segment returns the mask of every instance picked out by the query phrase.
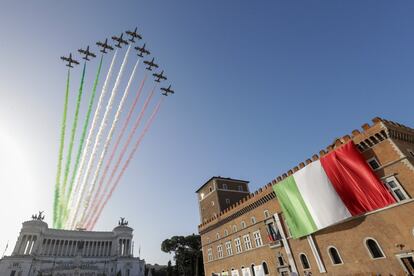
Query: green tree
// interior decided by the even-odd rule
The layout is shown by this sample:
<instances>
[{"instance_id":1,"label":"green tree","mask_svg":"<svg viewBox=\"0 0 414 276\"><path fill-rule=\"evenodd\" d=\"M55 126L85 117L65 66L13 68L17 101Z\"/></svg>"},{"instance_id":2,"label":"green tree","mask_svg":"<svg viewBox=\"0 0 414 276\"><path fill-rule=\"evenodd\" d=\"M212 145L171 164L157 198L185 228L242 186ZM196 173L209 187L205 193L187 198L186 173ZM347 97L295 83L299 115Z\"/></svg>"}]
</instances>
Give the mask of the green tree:
<instances>
[{"instance_id":1,"label":"green tree","mask_svg":"<svg viewBox=\"0 0 414 276\"><path fill-rule=\"evenodd\" d=\"M168 253L174 253L174 258L176 262L176 266L178 271L181 275L188 276L204 276L204 270L202 264L201 239L199 235L192 234L188 236L174 236L169 239L164 240L161 245L161 251Z\"/></svg>"}]
</instances>

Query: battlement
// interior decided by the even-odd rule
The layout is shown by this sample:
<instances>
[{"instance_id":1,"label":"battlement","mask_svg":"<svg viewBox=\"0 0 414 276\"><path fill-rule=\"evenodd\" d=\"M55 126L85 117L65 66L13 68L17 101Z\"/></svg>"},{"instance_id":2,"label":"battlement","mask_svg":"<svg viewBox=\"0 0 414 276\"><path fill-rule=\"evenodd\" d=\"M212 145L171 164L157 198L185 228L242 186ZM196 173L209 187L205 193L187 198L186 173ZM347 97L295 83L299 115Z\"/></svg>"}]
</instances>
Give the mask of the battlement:
<instances>
[{"instance_id":1,"label":"battlement","mask_svg":"<svg viewBox=\"0 0 414 276\"><path fill-rule=\"evenodd\" d=\"M333 142L324 149L320 150L318 154L311 155L313 156L307 159L291 169L274 179L266 185L233 204L215 216L202 223L198 226L199 231L203 231L224 220L253 203L257 200L272 194L275 196L272 187L275 184L281 181L311 163L318 160L323 156L344 144L352 140L355 144L360 152L362 152L391 137L414 143L414 129L398 123L377 117L372 119L372 125L366 123L362 125L360 130L356 129L352 131L350 135L346 135L340 138L336 138Z\"/></svg>"}]
</instances>

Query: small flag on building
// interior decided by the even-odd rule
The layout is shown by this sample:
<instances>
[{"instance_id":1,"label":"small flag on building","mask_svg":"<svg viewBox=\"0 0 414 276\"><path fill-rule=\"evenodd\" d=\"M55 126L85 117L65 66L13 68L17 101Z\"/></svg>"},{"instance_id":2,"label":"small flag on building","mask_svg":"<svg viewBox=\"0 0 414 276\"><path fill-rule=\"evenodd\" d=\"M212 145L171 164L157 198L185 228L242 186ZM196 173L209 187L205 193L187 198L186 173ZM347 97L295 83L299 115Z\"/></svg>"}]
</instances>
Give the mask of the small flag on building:
<instances>
[{"instance_id":1,"label":"small flag on building","mask_svg":"<svg viewBox=\"0 0 414 276\"><path fill-rule=\"evenodd\" d=\"M297 238L305 236L346 219L355 216L387 206L395 202L393 197L371 169L363 157L356 148L353 142L349 142L311 163L275 185L273 187L293 237Z\"/></svg>"}]
</instances>

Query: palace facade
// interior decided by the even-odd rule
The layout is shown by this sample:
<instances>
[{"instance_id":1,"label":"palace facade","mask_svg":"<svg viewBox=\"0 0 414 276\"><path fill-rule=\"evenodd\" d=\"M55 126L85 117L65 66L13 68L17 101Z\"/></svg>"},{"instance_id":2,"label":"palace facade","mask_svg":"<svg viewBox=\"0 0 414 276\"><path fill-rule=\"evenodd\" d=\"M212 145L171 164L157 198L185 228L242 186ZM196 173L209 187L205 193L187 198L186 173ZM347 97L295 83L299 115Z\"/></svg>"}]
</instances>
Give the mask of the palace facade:
<instances>
[{"instance_id":1,"label":"palace facade","mask_svg":"<svg viewBox=\"0 0 414 276\"><path fill-rule=\"evenodd\" d=\"M220 177L212 177L197 190L201 221L199 232L201 236L205 271L206 275L235 276L296 275L414 275L414 187L414 129L394 122L375 117L372 124L364 124L361 130L354 130L351 134L337 139L325 149L307 159L255 192L250 193L247 181ZM276 184L334 149L352 140L371 168L393 196L397 203L381 209L358 216L316 232L304 238L294 239L291 236L272 186Z\"/></svg>"},{"instance_id":2,"label":"palace facade","mask_svg":"<svg viewBox=\"0 0 414 276\"><path fill-rule=\"evenodd\" d=\"M118 226L111 231L106 232L75 230L66 230L50 229L40 213L38 216L33 216L32 220L24 222L19 236L11 256L7 256L0 260L0 275L5 276L50 276L54 275L65 276L91 276L108 275L144 276L145 270L145 261L133 256L132 247L133 231L124 220L120 221Z\"/></svg>"}]
</instances>

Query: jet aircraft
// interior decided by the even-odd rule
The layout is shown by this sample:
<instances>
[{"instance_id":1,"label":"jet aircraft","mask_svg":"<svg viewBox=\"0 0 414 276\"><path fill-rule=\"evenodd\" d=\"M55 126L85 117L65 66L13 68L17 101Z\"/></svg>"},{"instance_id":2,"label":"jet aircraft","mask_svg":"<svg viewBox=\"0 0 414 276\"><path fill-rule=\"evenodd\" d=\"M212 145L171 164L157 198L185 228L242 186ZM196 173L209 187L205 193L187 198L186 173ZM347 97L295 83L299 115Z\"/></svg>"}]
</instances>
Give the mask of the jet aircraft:
<instances>
[{"instance_id":1,"label":"jet aircraft","mask_svg":"<svg viewBox=\"0 0 414 276\"><path fill-rule=\"evenodd\" d=\"M133 43L135 42L135 38L142 39L142 37L138 32L137 34L137 29L136 27L134 31L126 31L126 34L130 36L131 38L128 40Z\"/></svg>"},{"instance_id":2,"label":"jet aircraft","mask_svg":"<svg viewBox=\"0 0 414 276\"><path fill-rule=\"evenodd\" d=\"M164 74L164 70L162 70L161 73L154 73L153 75L156 79L155 81L159 83L162 81L160 80L167 80L167 77L162 74Z\"/></svg>"},{"instance_id":3,"label":"jet aircraft","mask_svg":"<svg viewBox=\"0 0 414 276\"><path fill-rule=\"evenodd\" d=\"M77 51L80 53L86 55L82 58L88 61L90 60L89 57L89 56L93 58L97 57L96 56L95 54L89 51L89 46L87 46L86 50L80 49Z\"/></svg>"},{"instance_id":4,"label":"jet aircraft","mask_svg":"<svg viewBox=\"0 0 414 276\"><path fill-rule=\"evenodd\" d=\"M107 54L107 50L113 50L114 48L108 44L108 39L105 39L105 42L100 42L99 40L96 44L102 48L100 51L105 54L106 52Z\"/></svg>"},{"instance_id":5,"label":"jet aircraft","mask_svg":"<svg viewBox=\"0 0 414 276\"><path fill-rule=\"evenodd\" d=\"M144 61L144 64L147 64L148 66L146 69L150 71L152 71L152 67L158 68L158 66L155 62L154 64L154 59L153 57L151 61Z\"/></svg>"},{"instance_id":6,"label":"jet aircraft","mask_svg":"<svg viewBox=\"0 0 414 276\"><path fill-rule=\"evenodd\" d=\"M138 56L143 57L144 57L143 54L149 55L150 53L150 51L149 51L145 48L146 44L144 43L145 44L141 47L137 46L139 47L135 47L136 50L140 52L139 54L138 52Z\"/></svg>"},{"instance_id":7,"label":"jet aircraft","mask_svg":"<svg viewBox=\"0 0 414 276\"><path fill-rule=\"evenodd\" d=\"M123 33L119 36L121 37L113 36L112 35L112 39L115 41L117 41L117 44L115 46L119 48L122 48L122 44L128 45L128 42L127 41L123 39Z\"/></svg>"},{"instance_id":8,"label":"jet aircraft","mask_svg":"<svg viewBox=\"0 0 414 276\"><path fill-rule=\"evenodd\" d=\"M70 53L69 57L62 56L61 58L64 62L65 61L69 63L65 66L72 68L73 68L72 64L78 65L80 63L72 58L72 54Z\"/></svg>"},{"instance_id":9,"label":"jet aircraft","mask_svg":"<svg viewBox=\"0 0 414 276\"><path fill-rule=\"evenodd\" d=\"M161 88L162 91L165 91L161 93L165 96L168 96L168 93L174 94L174 92L171 88L171 86L170 84L168 88Z\"/></svg>"}]
</instances>

